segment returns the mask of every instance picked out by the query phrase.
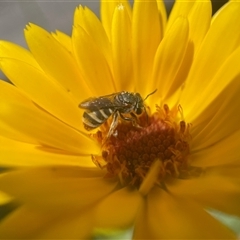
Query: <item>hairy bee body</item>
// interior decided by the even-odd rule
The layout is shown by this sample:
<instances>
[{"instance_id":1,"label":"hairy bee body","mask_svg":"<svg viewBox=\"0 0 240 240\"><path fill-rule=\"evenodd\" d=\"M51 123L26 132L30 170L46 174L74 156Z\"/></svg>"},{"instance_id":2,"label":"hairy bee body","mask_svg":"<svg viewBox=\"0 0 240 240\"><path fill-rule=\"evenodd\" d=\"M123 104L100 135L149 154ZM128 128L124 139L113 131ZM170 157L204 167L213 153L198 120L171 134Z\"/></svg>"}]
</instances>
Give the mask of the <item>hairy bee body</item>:
<instances>
[{"instance_id":1,"label":"hairy bee body","mask_svg":"<svg viewBox=\"0 0 240 240\"><path fill-rule=\"evenodd\" d=\"M108 137L112 135L117 126L118 122L118 118L120 117L124 120L131 121L134 126L138 126L137 122L137 118L136 114L138 115L145 111L144 101L150 94L143 100L143 99L139 93L133 93L125 91L112 94L95 98L91 98L84 101L79 104L79 107L87 110L83 113L83 117L82 119L85 129L90 130L94 129L100 126L105 122L106 122L108 118L112 116L113 119L109 130ZM152 95L156 90L151 93Z\"/></svg>"},{"instance_id":2,"label":"hairy bee body","mask_svg":"<svg viewBox=\"0 0 240 240\"><path fill-rule=\"evenodd\" d=\"M82 108L87 109L83 114L83 118L82 119L84 126L87 130L91 130L96 128L103 124L113 113L115 109L110 100L106 98L96 98L95 100L91 101L86 101L80 104L79 106Z\"/></svg>"}]
</instances>

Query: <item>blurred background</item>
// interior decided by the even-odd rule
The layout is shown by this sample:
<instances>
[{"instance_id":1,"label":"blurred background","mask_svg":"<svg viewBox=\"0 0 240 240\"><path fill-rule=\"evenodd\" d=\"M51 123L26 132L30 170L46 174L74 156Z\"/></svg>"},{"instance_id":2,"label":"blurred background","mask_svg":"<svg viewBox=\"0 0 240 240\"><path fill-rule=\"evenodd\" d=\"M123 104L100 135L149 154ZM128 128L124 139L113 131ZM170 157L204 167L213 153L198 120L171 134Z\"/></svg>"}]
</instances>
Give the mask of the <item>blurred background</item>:
<instances>
[{"instance_id":1,"label":"blurred background","mask_svg":"<svg viewBox=\"0 0 240 240\"><path fill-rule=\"evenodd\" d=\"M78 0L31 0L33 1L25 0L15 0L13 1L0 1L0 39L4 39L6 40L13 41L23 46L27 46L26 45L23 34L23 30L28 22L32 22L44 28L49 31L54 31L58 29L68 34L71 34L71 29L74 9L80 4L90 7L99 17L99 10L100 0L86 1ZM227 0L213 0L213 12L216 12ZM168 0L165 2L169 13L174 1Z\"/></svg>"},{"instance_id":2,"label":"blurred background","mask_svg":"<svg viewBox=\"0 0 240 240\"><path fill-rule=\"evenodd\" d=\"M59 30L67 34L71 34L72 25L74 9L80 4L84 6L87 6L99 16L99 12L100 0L91 0L87 1L79 0L19 0L10 1L0 1L0 39L7 40L18 44L22 46L27 47L24 38L23 30L28 23L31 22L36 24L44 28L49 31ZM217 11L227 0L213 0L213 13ZM166 0L165 3L169 14L171 9L174 2L173 0ZM0 79L5 79L5 77L0 72ZM130 0L131 4L134 0Z\"/></svg>"}]
</instances>

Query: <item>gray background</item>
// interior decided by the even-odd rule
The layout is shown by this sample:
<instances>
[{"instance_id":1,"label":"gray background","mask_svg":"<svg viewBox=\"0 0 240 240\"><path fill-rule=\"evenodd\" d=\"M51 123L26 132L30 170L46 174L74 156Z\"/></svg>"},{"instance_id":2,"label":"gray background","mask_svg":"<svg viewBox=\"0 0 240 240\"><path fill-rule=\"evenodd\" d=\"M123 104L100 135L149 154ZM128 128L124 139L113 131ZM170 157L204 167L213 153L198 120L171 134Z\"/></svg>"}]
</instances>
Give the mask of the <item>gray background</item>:
<instances>
[{"instance_id":1,"label":"gray background","mask_svg":"<svg viewBox=\"0 0 240 240\"><path fill-rule=\"evenodd\" d=\"M37 1L28 1L18 0L16 1L0 1L0 39L4 39L6 40L13 41L24 46L26 45L23 34L23 30L28 22L34 23L44 28L49 31L53 31L57 29L61 30L66 33L70 34L73 17L73 13L75 8L80 4L87 6L97 13L99 12L99 1L75 1L63 0L57 1L53 0Z\"/></svg>"},{"instance_id":2,"label":"gray background","mask_svg":"<svg viewBox=\"0 0 240 240\"><path fill-rule=\"evenodd\" d=\"M89 1L57 0L44 0L38 1L32 0L2 1L0 0L0 39L10 41L18 44L27 48L26 42L25 42L23 30L28 23L31 22L36 24L44 28L49 31L59 30L68 34L72 34L71 33L73 18L73 14L76 7L80 4L87 6L93 10L99 17L99 0L93 1ZM7 80L5 76L0 72L0 79Z\"/></svg>"},{"instance_id":3,"label":"gray background","mask_svg":"<svg viewBox=\"0 0 240 240\"><path fill-rule=\"evenodd\" d=\"M99 5L100 0L91 0L87 1L79 0L14 0L16 1L8 0L0 0L0 39L7 40L18 44L22 46L27 47L26 43L24 39L23 30L28 23L31 22L36 24L44 28L49 31L53 31L58 30L62 31L68 34L71 34L72 25L74 9L80 4L87 6L99 16ZM215 12L226 0L213 0L213 11ZM168 11L169 12L173 3L173 0L165 1ZM6 80L5 76L0 72L0 79ZM133 0L129 1L133 3Z\"/></svg>"},{"instance_id":4,"label":"gray background","mask_svg":"<svg viewBox=\"0 0 240 240\"><path fill-rule=\"evenodd\" d=\"M21 45L26 46L23 34L23 30L28 22L32 22L43 27L44 28L49 31L53 31L58 29L70 35L74 9L80 4L90 7L99 17L99 0L92 1L72 0L32 0L17 0L13 1L9 0L0 0L0 39L12 41ZM227 0L217 0L219 1L214 1L213 8L214 11L222 5ZM171 8L173 1L169 0L165 2L169 10Z\"/></svg>"}]
</instances>

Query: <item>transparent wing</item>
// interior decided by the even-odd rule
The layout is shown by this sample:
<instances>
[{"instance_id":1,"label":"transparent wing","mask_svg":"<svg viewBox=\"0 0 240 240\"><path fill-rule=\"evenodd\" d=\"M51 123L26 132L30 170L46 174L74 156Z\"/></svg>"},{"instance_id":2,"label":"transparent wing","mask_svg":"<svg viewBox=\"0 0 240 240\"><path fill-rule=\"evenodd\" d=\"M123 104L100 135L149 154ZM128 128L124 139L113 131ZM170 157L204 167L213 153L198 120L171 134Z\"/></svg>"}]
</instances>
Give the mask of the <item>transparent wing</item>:
<instances>
[{"instance_id":1,"label":"transparent wing","mask_svg":"<svg viewBox=\"0 0 240 240\"><path fill-rule=\"evenodd\" d=\"M94 111L108 108L112 108L119 107L114 105L116 104L113 104L113 100L116 95L120 93L115 93L113 94L97 97L93 97L86 100L85 100L79 104L79 107L83 109L86 109L90 111Z\"/></svg>"}]
</instances>

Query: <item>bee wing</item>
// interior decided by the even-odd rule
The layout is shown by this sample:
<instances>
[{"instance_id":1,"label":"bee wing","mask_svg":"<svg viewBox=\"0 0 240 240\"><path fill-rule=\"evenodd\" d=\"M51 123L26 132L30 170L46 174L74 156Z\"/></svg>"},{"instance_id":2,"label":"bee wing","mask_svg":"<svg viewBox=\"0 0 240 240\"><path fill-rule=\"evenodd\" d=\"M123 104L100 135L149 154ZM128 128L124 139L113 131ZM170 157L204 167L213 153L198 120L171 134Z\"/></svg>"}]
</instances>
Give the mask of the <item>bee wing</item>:
<instances>
[{"instance_id":1,"label":"bee wing","mask_svg":"<svg viewBox=\"0 0 240 240\"><path fill-rule=\"evenodd\" d=\"M80 103L79 106L81 108L86 109L92 111L94 111L99 110L103 108L112 107L112 103L111 100L110 100L106 98L101 98L103 99L97 98L94 98L90 99Z\"/></svg>"},{"instance_id":2,"label":"bee wing","mask_svg":"<svg viewBox=\"0 0 240 240\"><path fill-rule=\"evenodd\" d=\"M102 109L111 108L116 107L113 104L113 99L118 93L108 95L99 97L88 98L90 99L85 100L79 104L79 107L83 109L86 109L90 111L96 111Z\"/></svg>"}]
</instances>

